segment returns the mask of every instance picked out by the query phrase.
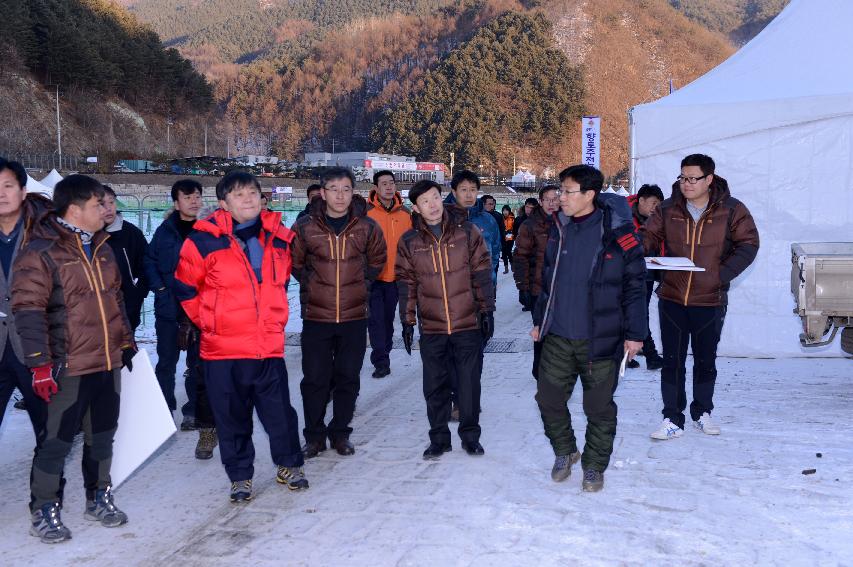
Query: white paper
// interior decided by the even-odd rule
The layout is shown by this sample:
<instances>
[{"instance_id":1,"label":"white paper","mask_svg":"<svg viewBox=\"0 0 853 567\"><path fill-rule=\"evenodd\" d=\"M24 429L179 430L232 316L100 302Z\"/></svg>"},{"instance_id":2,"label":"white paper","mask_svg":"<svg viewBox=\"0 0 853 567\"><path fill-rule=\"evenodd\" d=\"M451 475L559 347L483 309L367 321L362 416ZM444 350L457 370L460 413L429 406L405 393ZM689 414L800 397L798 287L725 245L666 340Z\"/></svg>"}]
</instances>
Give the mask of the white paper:
<instances>
[{"instance_id":1,"label":"white paper","mask_svg":"<svg viewBox=\"0 0 853 567\"><path fill-rule=\"evenodd\" d=\"M619 372L619 376L620 378L624 377L626 369L626 366L628 358L628 350L625 350L623 358L621 362Z\"/></svg>"},{"instance_id":2,"label":"white paper","mask_svg":"<svg viewBox=\"0 0 853 567\"><path fill-rule=\"evenodd\" d=\"M147 352L142 348L133 359L133 371L129 372L126 368L121 370L120 414L114 442L111 472L112 486L117 487L124 481L167 441L177 430L171 413L163 396Z\"/></svg>"},{"instance_id":3,"label":"white paper","mask_svg":"<svg viewBox=\"0 0 853 567\"><path fill-rule=\"evenodd\" d=\"M666 270L689 271L705 271L704 268L698 267L688 258L684 257L646 257L646 266L647 270Z\"/></svg>"}]
</instances>

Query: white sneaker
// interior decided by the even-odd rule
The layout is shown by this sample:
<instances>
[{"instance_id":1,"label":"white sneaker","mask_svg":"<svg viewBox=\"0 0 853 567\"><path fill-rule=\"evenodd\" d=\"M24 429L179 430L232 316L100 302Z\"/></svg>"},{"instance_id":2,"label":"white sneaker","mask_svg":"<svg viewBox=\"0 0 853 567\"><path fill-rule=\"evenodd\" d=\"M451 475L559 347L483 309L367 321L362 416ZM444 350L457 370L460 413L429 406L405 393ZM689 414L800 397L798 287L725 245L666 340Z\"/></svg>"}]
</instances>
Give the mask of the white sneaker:
<instances>
[{"instance_id":1,"label":"white sneaker","mask_svg":"<svg viewBox=\"0 0 853 567\"><path fill-rule=\"evenodd\" d=\"M706 412L701 415L699 419L693 422L696 428L706 434L711 435L719 435L721 431L720 427L712 420L710 415Z\"/></svg>"},{"instance_id":2,"label":"white sneaker","mask_svg":"<svg viewBox=\"0 0 853 567\"><path fill-rule=\"evenodd\" d=\"M651 438L658 440L667 440L676 438L682 436L684 432L684 430L671 422L669 418L665 418L658 429L651 434Z\"/></svg>"}]
</instances>

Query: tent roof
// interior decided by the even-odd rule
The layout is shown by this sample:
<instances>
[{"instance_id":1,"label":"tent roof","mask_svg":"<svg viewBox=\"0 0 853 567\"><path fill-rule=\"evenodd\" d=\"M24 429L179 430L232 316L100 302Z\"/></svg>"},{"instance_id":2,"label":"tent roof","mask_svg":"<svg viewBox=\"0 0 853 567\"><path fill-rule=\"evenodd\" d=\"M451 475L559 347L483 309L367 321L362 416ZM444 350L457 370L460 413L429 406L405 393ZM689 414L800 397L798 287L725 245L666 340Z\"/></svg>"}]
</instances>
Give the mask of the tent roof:
<instances>
[{"instance_id":1,"label":"tent roof","mask_svg":"<svg viewBox=\"0 0 853 567\"><path fill-rule=\"evenodd\" d=\"M27 174L27 178L26 189L28 193L38 193L52 199L53 195L53 189L44 185Z\"/></svg>"},{"instance_id":2,"label":"tent roof","mask_svg":"<svg viewBox=\"0 0 853 567\"><path fill-rule=\"evenodd\" d=\"M634 107L631 112L633 139L632 158L643 157L766 129L824 119L853 113L853 73L849 73L849 54L853 52L853 36L848 29L853 17L853 3L849 0L792 0L790 4L756 37L722 64L681 89L657 101Z\"/></svg>"},{"instance_id":3,"label":"tent roof","mask_svg":"<svg viewBox=\"0 0 853 567\"><path fill-rule=\"evenodd\" d=\"M52 169L48 175L41 180L41 184L45 186L50 188L54 188L57 183L63 179L62 175L55 169Z\"/></svg>"}]
</instances>

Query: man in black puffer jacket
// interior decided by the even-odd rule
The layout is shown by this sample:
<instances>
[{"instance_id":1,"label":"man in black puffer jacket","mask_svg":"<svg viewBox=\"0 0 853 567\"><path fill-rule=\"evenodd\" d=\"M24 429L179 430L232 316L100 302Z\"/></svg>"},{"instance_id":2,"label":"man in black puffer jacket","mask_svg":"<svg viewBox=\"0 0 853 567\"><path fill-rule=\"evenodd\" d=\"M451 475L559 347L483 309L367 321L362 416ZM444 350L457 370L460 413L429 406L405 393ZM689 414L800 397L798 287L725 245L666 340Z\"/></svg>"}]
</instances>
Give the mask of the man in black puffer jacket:
<instances>
[{"instance_id":1,"label":"man in black puffer jacket","mask_svg":"<svg viewBox=\"0 0 853 567\"><path fill-rule=\"evenodd\" d=\"M602 194L603 176L597 169L579 164L561 172L560 209L550 230L546 247L541 291L534 312L533 340L543 342L536 396L545 430L556 456L551 478L558 482L569 477L572 464L581 459L566 405L579 375L583 386L583 406L588 422L582 461L584 491L599 491L603 486L603 473L608 466L616 431L617 408L613 398L618 378L620 360L626 355L630 359L641 350L648 330L645 296L645 265L642 246L637 239L627 202L622 196Z\"/></svg>"},{"instance_id":2,"label":"man in black puffer jacket","mask_svg":"<svg viewBox=\"0 0 853 567\"><path fill-rule=\"evenodd\" d=\"M141 313L144 300L149 291L144 268L144 257L147 252L148 244L142 231L136 226L124 220L121 214L117 211L116 196L115 192L109 185L104 185L105 230L109 233L110 237L107 243L113 250L122 278L122 290L125 305L132 332L135 332L141 321Z\"/></svg>"}]
</instances>

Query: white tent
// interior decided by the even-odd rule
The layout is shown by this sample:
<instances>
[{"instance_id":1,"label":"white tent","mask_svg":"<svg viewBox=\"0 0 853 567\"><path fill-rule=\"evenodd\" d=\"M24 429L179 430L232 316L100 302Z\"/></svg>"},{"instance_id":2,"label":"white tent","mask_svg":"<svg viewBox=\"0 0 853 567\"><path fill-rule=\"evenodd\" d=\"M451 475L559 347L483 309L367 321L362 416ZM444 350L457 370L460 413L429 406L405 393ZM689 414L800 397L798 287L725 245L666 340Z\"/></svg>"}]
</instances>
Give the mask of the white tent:
<instances>
[{"instance_id":1,"label":"white tent","mask_svg":"<svg viewBox=\"0 0 853 567\"><path fill-rule=\"evenodd\" d=\"M748 206L760 230L761 246L756 262L733 283L720 353L729 355L778 356L840 352L837 346L804 350L799 345L800 321L792 312L795 303L790 292L790 243L800 241L853 241L853 75L850 71L853 36L848 29L853 17L852 0L794 0L760 34L725 62L685 87L657 101L631 109L631 187L656 182L667 191L679 173L679 160L690 153L705 153L715 158L718 173L729 181L733 196Z\"/></svg>"},{"instance_id":2,"label":"white tent","mask_svg":"<svg viewBox=\"0 0 853 567\"><path fill-rule=\"evenodd\" d=\"M62 175L55 169L52 169L46 177L41 180L41 184L52 189L54 188L57 183L63 179Z\"/></svg>"},{"instance_id":3,"label":"white tent","mask_svg":"<svg viewBox=\"0 0 853 567\"><path fill-rule=\"evenodd\" d=\"M53 188L44 185L27 174L26 189L28 193L36 193L41 194L51 199L52 199L53 195Z\"/></svg>"},{"instance_id":4,"label":"white tent","mask_svg":"<svg viewBox=\"0 0 853 567\"><path fill-rule=\"evenodd\" d=\"M531 185L535 184L536 176L525 170L518 170L511 179L511 183L514 185Z\"/></svg>"}]
</instances>

